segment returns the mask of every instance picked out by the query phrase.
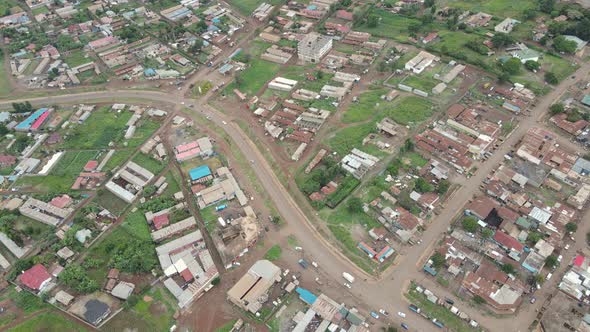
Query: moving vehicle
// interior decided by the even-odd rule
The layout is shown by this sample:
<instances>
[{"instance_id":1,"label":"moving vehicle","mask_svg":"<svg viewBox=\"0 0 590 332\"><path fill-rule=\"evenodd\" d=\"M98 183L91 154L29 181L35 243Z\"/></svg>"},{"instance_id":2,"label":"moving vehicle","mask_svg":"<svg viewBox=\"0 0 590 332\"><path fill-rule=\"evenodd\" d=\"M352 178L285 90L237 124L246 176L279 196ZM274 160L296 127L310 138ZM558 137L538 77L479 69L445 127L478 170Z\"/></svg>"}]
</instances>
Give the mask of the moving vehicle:
<instances>
[{"instance_id":1,"label":"moving vehicle","mask_svg":"<svg viewBox=\"0 0 590 332\"><path fill-rule=\"evenodd\" d=\"M346 272L343 272L342 274L343 278L347 280L348 282L353 283L355 280L355 278L350 274Z\"/></svg>"},{"instance_id":2,"label":"moving vehicle","mask_svg":"<svg viewBox=\"0 0 590 332\"><path fill-rule=\"evenodd\" d=\"M407 317L406 316L406 314L402 312L398 312L397 314L399 314L397 315L403 318Z\"/></svg>"},{"instance_id":3,"label":"moving vehicle","mask_svg":"<svg viewBox=\"0 0 590 332\"><path fill-rule=\"evenodd\" d=\"M405 330L408 330L409 328L409 326L407 324L403 323L401 323L401 327Z\"/></svg>"},{"instance_id":4,"label":"moving vehicle","mask_svg":"<svg viewBox=\"0 0 590 332\"><path fill-rule=\"evenodd\" d=\"M385 316L389 316L389 313L383 309L379 309L379 313L380 313Z\"/></svg>"},{"instance_id":5,"label":"moving vehicle","mask_svg":"<svg viewBox=\"0 0 590 332\"><path fill-rule=\"evenodd\" d=\"M351 289L351 285L348 283L344 283L344 286L350 289Z\"/></svg>"},{"instance_id":6,"label":"moving vehicle","mask_svg":"<svg viewBox=\"0 0 590 332\"><path fill-rule=\"evenodd\" d=\"M444 326L440 321L439 322L436 318L432 320L432 323L438 327L440 328L444 328Z\"/></svg>"},{"instance_id":7,"label":"moving vehicle","mask_svg":"<svg viewBox=\"0 0 590 332\"><path fill-rule=\"evenodd\" d=\"M378 319L379 319L379 315L376 313L372 311L370 312L372 313L370 313L373 318Z\"/></svg>"},{"instance_id":8,"label":"moving vehicle","mask_svg":"<svg viewBox=\"0 0 590 332\"><path fill-rule=\"evenodd\" d=\"M536 302L536 298L534 297L532 297L530 301L531 304L534 304Z\"/></svg>"},{"instance_id":9,"label":"moving vehicle","mask_svg":"<svg viewBox=\"0 0 590 332\"><path fill-rule=\"evenodd\" d=\"M416 306L412 304L409 307L410 310L414 312L419 313L421 312L420 308L419 308Z\"/></svg>"}]
</instances>

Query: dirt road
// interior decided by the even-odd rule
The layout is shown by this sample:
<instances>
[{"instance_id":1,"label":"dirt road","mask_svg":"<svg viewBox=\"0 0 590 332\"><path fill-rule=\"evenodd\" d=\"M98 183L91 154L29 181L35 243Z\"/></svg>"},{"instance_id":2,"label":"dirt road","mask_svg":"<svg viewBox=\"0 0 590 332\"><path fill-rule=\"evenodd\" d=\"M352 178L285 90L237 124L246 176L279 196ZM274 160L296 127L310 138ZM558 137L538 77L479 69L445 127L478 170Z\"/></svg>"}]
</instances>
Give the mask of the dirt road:
<instances>
[{"instance_id":1,"label":"dirt road","mask_svg":"<svg viewBox=\"0 0 590 332\"><path fill-rule=\"evenodd\" d=\"M574 83L574 79L566 79L549 94L539 99L530 116L523 119L513 133L492 156L489 160L481 165L475 175L461 182L462 186L424 233L421 244L408 249L395 268L380 280L375 280L363 273L336 249L319 235L314 226L290 195L262 154L244 132L225 115L207 106L203 100L198 101L178 95L174 96L160 92L148 91L122 91L96 92L27 99L34 104L43 104L89 102L96 100L104 101L123 102L136 99L169 103L181 108L185 105L196 105L186 114L192 117L203 116L210 120L212 124L221 127L249 160L256 175L286 223L283 232L295 235L308 253L318 262L325 273L338 283L343 282L341 275L344 270L358 276L350 293L340 292L342 297L353 297L359 306L372 310L383 308L391 312L406 311L407 305L402 293L402 286L412 279L422 279L421 264L430 252L432 247L449 226L457 214L461 212L464 204L476 194L480 185L486 176L492 172L502 160L503 156L512 148L529 128L537 125L540 118L549 107L568 87ZM460 308L474 317L478 317L482 325L494 331L501 330L509 323L517 331L525 331L541 301L536 304L528 306L517 315L504 318L486 317L469 308ZM423 319L409 315L405 320L414 330L427 331L432 329L432 324ZM590 64L586 64L574 74L579 78L586 78L590 70ZM0 107L10 107L11 103L25 100L0 101ZM578 235L582 240L577 242L579 246L584 244L583 234L581 230ZM399 327L397 318L391 318ZM546 291L553 290L550 284Z\"/></svg>"}]
</instances>

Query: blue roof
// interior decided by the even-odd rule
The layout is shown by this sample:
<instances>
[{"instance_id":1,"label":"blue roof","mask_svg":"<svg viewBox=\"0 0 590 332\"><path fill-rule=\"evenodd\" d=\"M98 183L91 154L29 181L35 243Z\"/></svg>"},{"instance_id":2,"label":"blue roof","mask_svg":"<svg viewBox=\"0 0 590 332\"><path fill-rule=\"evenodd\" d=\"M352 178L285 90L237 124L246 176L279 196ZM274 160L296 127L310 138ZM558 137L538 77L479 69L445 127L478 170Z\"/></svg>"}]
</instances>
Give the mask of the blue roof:
<instances>
[{"instance_id":1,"label":"blue roof","mask_svg":"<svg viewBox=\"0 0 590 332\"><path fill-rule=\"evenodd\" d=\"M14 128L17 130L28 130L31 126L41 115L47 111L47 108L42 108L38 110L37 110L26 119L20 123Z\"/></svg>"},{"instance_id":2,"label":"blue roof","mask_svg":"<svg viewBox=\"0 0 590 332\"><path fill-rule=\"evenodd\" d=\"M219 23L222 21L218 18L215 18L211 20L213 21L211 22L215 23Z\"/></svg>"},{"instance_id":3,"label":"blue roof","mask_svg":"<svg viewBox=\"0 0 590 332\"><path fill-rule=\"evenodd\" d=\"M590 105L590 95L584 95L583 100L582 98L581 102L586 105Z\"/></svg>"},{"instance_id":4,"label":"blue roof","mask_svg":"<svg viewBox=\"0 0 590 332\"><path fill-rule=\"evenodd\" d=\"M317 8L317 6L315 5L311 5L307 6L307 9L312 10L316 10Z\"/></svg>"},{"instance_id":5,"label":"blue roof","mask_svg":"<svg viewBox=\"0 0 590 332\"><path fill-rule=\"evenodd\" d=\"M309 291L303 288L298 287L297 289L296 287L296 292L300 295L300 299L305 302L311 305L316 301L317 298L318 297Z\"/></svg>"},{"instance_id":6,"label":"blue roof","mask_svg":"<svg viewBox=\"0 0 590 332\"><path fill-rule=\"evenodd\" d=\"M424 271L432 275L432 276L436 276L437 275L437 271L431 267L427 265L424 265L423 268Z\"/></svg>"},{"instance_id":7,"label":"blue roof","mask_svg":"<svg viewBox=\"0 0 590 332\"><path fill-rule=\"evenodd\" d=\"M197 180L207 176L210 176L212 174L211 171L207 165L203 165L189 171L189 174L191 178L192 181Z\"/></svg>"},{"instance_id":8,"label":"blue roof","mask_svg":"<svg viewBox=\"0 0 590 332\"><path fill-rule=\"evenodd\" d=\"M232 65L228 63L228 64L223 65L220 69L219 67L219 72L222 74L224 74L230 71L233 67L233 65Z\"/></svg>"},{"instance_id":9,"label":"blue roof","mask_svg":"<svg viewBox=\"0 0 590 332\"><path fill-rule=\"evenodd\" d=\"M148 68L144 70L144 75L147 76L154 76L156 75L156 71L152 68Z\"/></svg>"},{"instance_id":10,"label":"blue roof","mask_svg":"<svg viewBox=\"0 0 590 332\"><path fill-rule=\"evenodd\" d=\"M220 29L217 26L213 25L209 25L207 29L207 31L217 31Z\"/></svg>"}]
</instances>

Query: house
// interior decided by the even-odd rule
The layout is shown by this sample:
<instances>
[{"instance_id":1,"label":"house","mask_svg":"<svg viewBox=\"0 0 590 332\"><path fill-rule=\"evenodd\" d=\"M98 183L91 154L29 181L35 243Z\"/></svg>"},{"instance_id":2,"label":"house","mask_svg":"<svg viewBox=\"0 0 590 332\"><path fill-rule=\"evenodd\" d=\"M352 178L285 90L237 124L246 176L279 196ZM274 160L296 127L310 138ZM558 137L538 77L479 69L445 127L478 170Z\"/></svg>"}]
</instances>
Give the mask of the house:
<instances>
[{"instance_id":1,"label":"house","mask_svg":"<svg viewBox=\"0 0 590 332\"><path fill-rule=\"evenodd\" d=\"M56 293L55 298L56 301L67 307L72 301L74 298L73 296L66 292L62 290L60 290L60 291Z\"/></svg>"},{"instance_id":2,"label":"house","mask_svg":"<svg viewBox=\"0 0 590 332\"><path fill-rule=\"evenodd\" d=\"M159 230L166 226L170 223L168 213L163 213L165 214L158 215L153 218L152 222L156 230Z\"/></svg>"},{"instance_id":3,"label":"house","mask_svg":"<svg viewBox=\"0 0 590 332\"><path fill-rule=\"evenodd\" d=\"M495 26L494 30L497 32L504 33L509 33L513 30L514 26L520 23L520 21L511 18L507 18L502 21L502 22Z\"/></svg>"},{"instance_id":4,"label":"house","mask_svg":"<svg viewBox=\"0 0 590 332\"><path fill-rule=\"evenodd\" d=\"M127 300L127 299L132 293L135 287L136 286L132 283L121 281L111 290L111 294L114 296L123 300Z\"/></svg>"},{"instance_id":5,"label":"house","mask_svg":"<svg viewBox=\"0 0 590 332\"><path fill-rule=\"evenodd\" d=\"M416 56L408 61L405 65L405 69L411 71L416 74L420 74L423 71L434 62L439 60L439 58L425 51L420 51Z\"/></svg>"},{"instance_id":6,"label":"house","mask_svg":"<svg viewBox=\"0 0 590 332\"><path fill-rule=\"evenodd\" d=\"M436 32L432 32L430 33L422 39L422 43L427 44L431 42L437 38L438 38L438 34Z\"/></svg>"},{"instance_id":7,"label":"house","mask_svg":"<svg viewBox=\"0 0 590 332\"><path fill-rule=\"evenodd\" d=\"M525 49L515 51L511 53L513 57L514 57L520 60L523 64L527 62L528 61L533 61L537 62L538 61L540 57L540 53L534 50L529 48L525 48Z\"/></svg>"},{"instance_id":8,"label":"house","mask_svg":"<svg viewBox=\"0 0 590 332\"><path fill-rule=\"evenodd\" d=\"M10 155L0 155L0 167L9 167L15 164L17 160L18 159L14 156Z\"/></svg>"},{"instance_id":9,"label":"house","mask_svg":"<svg viewBox=\"0 0 590 332\"><path fill-rule=\"evenodd\" d=\"M41 264L36 264L29 269L23 272L18 278L19 282L31 290L36 291L41 291L48 285L52 278L46 268Z\"/></svg>"},{"instance_id":10,"label":"house","mask_svg":"<svg viewBox=\"0 0 590 332\"><path fill-rule=\"evenodd\" d=\"M88 322L97 327L102 321L104 319L109 315L111 311L109 306L103 302L95 299L93 299L86 302L85 305L84 319Z\"/></svg>"},{"instance_id":11,"label":"house","mask_svg":"<svg viewBox=\"0 0 590 332\"><path fill-rule=\"evenodd\" d=\"M524 249L524 245L517 240L513 237L499 230L497 230L492 239L503 249L508 252L510 257L518 261L520 260L520 256Z\"/></svg>"},{"instance_id":12,"label":"house","mask_svg":"<svg viewBox=\"0 0 590 332\"><path fill-rule=\"evenodd\" d=\"M232 288L227 292L228 300L237 306L244 310L254 313L259 311L268 298L268 293L271 287L277 282L281 282L281 270L274 264L267 260L259 260L251 267L245 275L240 278Z\"/></svg>"},{"instance_id":13,"label":"house","mask_svg":"<svg viewBox=\"0 0 590 332\"><path fill-rule=\"evenodd\" d=\"M298 55L299 59L305 62L319 63L325 54L326 55L332 48L332 38L318 34L318 33L313 32L306 35L298 44Z\"/></svg>"},{"instance_id":14,"label":"house","mask_svg":"<svg viewBox=\"0 0 590 332\"><path fill-rule=\"evenodd\" d=\"M584 49L588 42L581 39L576 36L570 35L563 35L564 38L568 41L572 41L576 43L576 53L577 53Z\"/></svg>"}]
</instances>

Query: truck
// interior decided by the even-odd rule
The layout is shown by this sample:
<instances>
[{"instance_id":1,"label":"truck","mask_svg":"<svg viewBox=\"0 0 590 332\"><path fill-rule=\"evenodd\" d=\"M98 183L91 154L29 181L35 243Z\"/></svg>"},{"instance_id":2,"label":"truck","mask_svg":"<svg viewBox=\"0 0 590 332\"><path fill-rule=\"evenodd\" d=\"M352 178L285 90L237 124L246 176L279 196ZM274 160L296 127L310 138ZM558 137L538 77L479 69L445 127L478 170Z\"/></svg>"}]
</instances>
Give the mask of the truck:
<instances>
[{"instance_id":1,"label":"truck","mask_svg":"<svg viewBox=\"0 0 590 332\"><path fill-rule=\"evenodd\" d=\"M300 259L298 262L300 266L304 268L305 269L307 269L308 265L309 265L307 261L303 259Z\"/></svg>"},{"instance_id":2,"label":"truck","mask_svg":"<svg viewBox=\"0 0 590 332\"><path fill-rule=\"evenodd\" d=\"M444 326L440 321L439 322L436 318L432 320L432 323L436 326L440 328L444 328Z\"/></svg>"},{"instance_id":3,"label":"truck","mask_svg":"<svg viewBox=\"0 0 590 332\"><path fill-rule=\"evenodd\" d=\"M226 209L227 207L225 204L224 205L216 206L215 209L216 211L220 211Z\"/></svg>"},{"instance_id":4,"label":"truck","mask_svg":"<svg viewBox=\"0 0 590 332\"><path fill-rule=\"evenodd\" d=\"M343 278L349 282L349 283L353 283L355 279L352 275L346 272L343 272L342 274Z\"/></svg>"}]
</instances>

